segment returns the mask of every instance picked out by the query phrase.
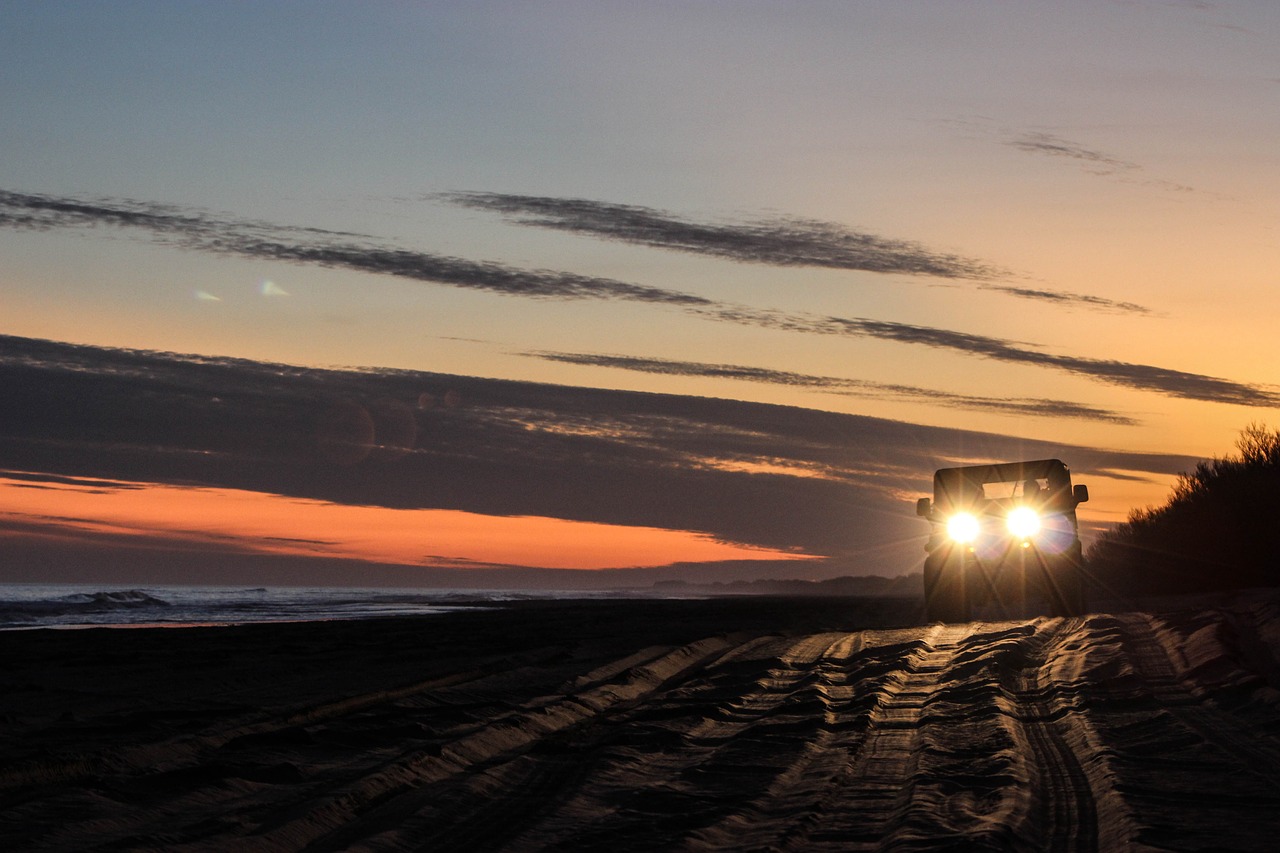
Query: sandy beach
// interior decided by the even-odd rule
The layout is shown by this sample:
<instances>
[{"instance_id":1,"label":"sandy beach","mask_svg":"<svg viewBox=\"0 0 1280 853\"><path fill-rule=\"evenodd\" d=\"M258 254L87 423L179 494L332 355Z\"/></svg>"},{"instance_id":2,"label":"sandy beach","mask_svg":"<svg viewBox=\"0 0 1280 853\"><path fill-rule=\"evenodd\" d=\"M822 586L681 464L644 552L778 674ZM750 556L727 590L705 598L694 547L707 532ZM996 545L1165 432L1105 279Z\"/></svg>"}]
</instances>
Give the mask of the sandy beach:
<instances>
[{"instance_id":1,"label":"sandy beach","mask_svg":"<svg viewBox=\"0 0 1280 853\"><path fill-rule=\"evenodd\" d=\"M1253 593L1209 607L955 625L921 625L915 600L753 598L699 601L542 601L421 618L207 628L8 632L0 635L0 846L7 850L1201 850L1271 850L1280 820L1280 595Z\"/></svg>"}]
</instances>

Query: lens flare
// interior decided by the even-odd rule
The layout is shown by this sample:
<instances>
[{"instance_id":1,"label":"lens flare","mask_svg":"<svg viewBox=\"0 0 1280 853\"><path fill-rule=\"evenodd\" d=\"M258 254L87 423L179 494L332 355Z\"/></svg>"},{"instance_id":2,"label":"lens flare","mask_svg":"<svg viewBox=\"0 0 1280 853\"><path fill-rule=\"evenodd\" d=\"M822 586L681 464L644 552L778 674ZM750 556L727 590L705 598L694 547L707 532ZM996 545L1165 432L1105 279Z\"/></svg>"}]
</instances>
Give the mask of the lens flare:
<instances>
[{"instance_id":1,"label":"lens flare","mask_svg":"<svg viewBox=\"0 0 1280 853\"><path fill-rule=\"evenodd\" d=\"M1035 535L1040 530L1040 519L1038 513L1029 507L1018 507L1010 511L1007 517L1007 525L1011 534L1020 538L1028 538Z\"/></svg>"},{"instance_id":2,"label":"lens flare","mask_svg":"<svg viewBox=\"0 0 1280 853\"><path fill-rule=\"evenodd\" d=\"M950 518L947 523L948 536L953 540L960 543L968 543L973 541L978 537L980 526L976 517L968 513L958 513Z\"/></svg>"}]
</instances>

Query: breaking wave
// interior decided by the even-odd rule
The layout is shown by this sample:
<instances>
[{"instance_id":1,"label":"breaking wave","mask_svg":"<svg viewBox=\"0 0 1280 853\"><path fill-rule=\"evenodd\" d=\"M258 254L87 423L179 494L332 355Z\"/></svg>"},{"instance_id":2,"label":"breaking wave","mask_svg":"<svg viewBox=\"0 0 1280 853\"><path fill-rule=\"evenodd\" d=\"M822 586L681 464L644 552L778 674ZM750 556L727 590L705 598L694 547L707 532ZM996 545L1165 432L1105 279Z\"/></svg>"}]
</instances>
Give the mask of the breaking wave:
<instances>
[{"instance_id":1,"label":"breaking wave","mask_svg":"<svg viewBox=\"0 0 1280 853\"><path fill-rule=\"evenodd\" d=\"M149 620L159 617L163 610L171 606L166 600L141 589L86 591L60 595L49 595L54 589L49 587L23 589L4 588L0 602L0 628L51 626L58 627L79 624L110 624L122 621Z\"/></svg>"},{"instance_id":2,"label":"breaking wave","mask_svg":"<svg viewBox=\"0 0 1280 853\"><path fill-rule=\"evenodd\" d=\"M56 602L73 609L92 610L106 610L141 607L162 607L169 606L168 602L139 589L132 589L120 591L105 591L90 593L77 593L65 596Z\"/></svg>"}]
</instances>

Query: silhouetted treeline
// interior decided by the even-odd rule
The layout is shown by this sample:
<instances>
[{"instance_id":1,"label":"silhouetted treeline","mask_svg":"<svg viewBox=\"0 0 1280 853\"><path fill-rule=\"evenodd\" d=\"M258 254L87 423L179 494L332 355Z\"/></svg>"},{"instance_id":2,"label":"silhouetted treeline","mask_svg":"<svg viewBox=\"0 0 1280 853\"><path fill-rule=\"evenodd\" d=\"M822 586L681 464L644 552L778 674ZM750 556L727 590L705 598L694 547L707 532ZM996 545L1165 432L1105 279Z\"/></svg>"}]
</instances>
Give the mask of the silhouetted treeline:
<instances>
[{"instance_id":1,"label":"silhouetted treeline","mask_svg":"<svg viewBox=\"0 0 1280 853\"><path fill-rule=\"evenodd\" d=\"M1165 506L1132 511L1128 521L1103 536L1090 551L1090 573L1102 589L1126 593L1189 592L1280 584L1280 430L1271 430L1257 423L1244 429L1236 443L1238 454L1199 463L1193 472L1181 474Z\"/></svg>"}]
</instances>

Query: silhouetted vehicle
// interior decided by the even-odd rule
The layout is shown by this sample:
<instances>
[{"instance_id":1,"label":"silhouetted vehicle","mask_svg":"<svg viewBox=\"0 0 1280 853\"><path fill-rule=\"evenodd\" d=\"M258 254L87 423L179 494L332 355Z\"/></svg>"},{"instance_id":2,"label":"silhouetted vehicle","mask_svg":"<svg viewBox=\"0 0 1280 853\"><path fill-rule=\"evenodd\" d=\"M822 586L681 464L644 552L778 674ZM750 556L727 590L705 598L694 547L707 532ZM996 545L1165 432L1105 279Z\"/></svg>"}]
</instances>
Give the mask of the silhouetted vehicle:
<instances>
[{"instance_id":1,"label":"silhouetted vehicle","mask_svg":"<svg viewBox=\"0 0 1280 853\"><path fill-rule=\"evenodd\" d=\"M1042 460L941 469L934 474L934 497L918 499L916 513L932 524L924 570L926 612L928 619L946 622L968 621L974 609L994 603L1002 612L1038 599L1054 616L1080 615L1084 608L1083 560L1075 507L1089 499L1086 485L1072 485L1069 468L1058 459Z\"/></svg>"}]
</instances>

